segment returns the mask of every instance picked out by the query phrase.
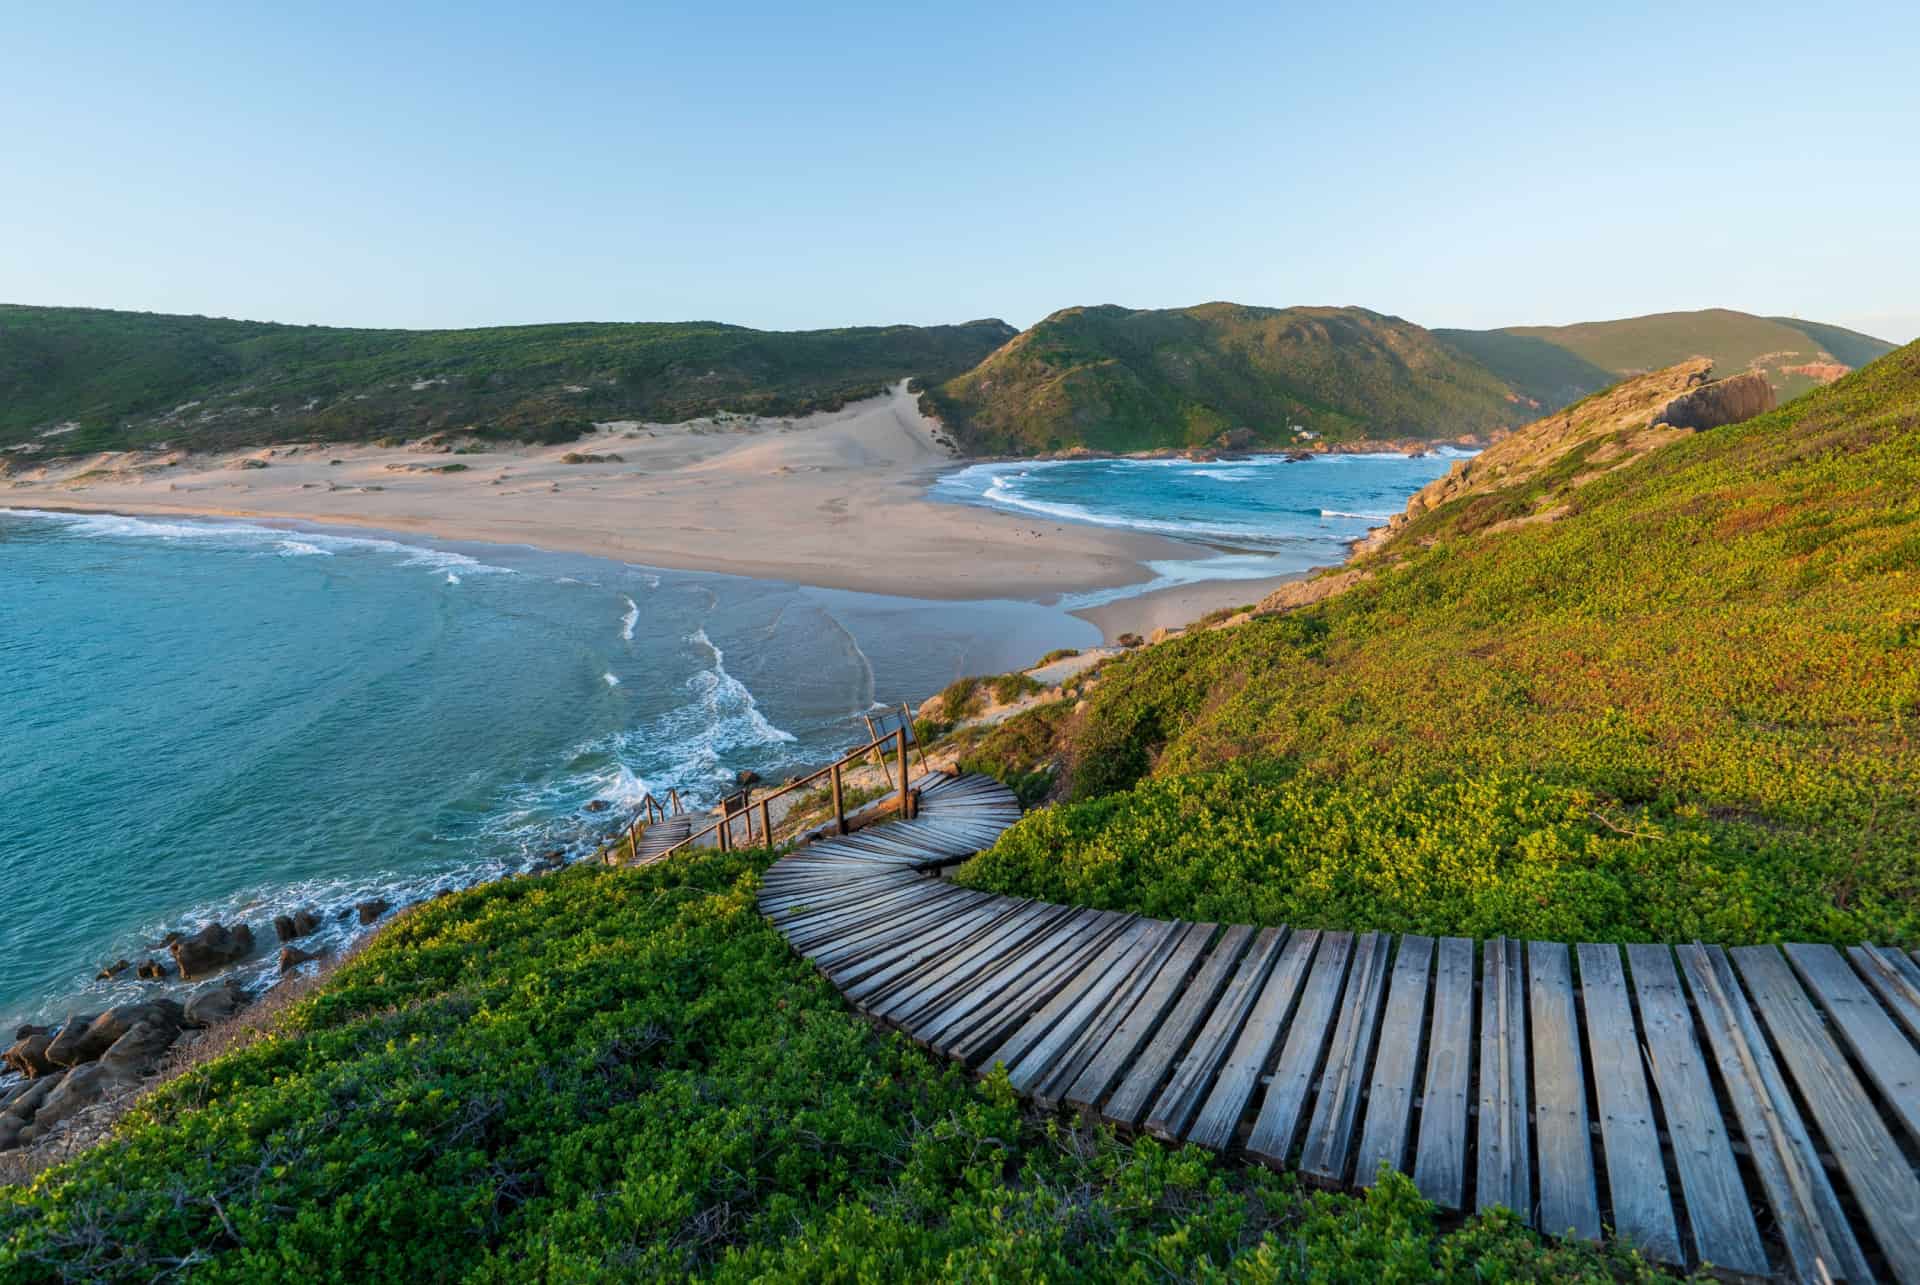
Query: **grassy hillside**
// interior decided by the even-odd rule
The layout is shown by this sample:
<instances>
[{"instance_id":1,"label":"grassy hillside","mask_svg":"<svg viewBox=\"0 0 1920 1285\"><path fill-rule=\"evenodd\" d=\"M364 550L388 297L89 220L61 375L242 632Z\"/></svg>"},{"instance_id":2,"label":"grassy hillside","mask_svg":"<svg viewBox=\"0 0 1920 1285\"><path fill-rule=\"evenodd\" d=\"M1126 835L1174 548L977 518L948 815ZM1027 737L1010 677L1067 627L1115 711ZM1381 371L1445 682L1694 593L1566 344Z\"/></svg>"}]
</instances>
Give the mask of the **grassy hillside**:
<instances>
[{"instance_id":1,"label":"grassy hillside","mask_svg":"<svg viewBox=\"0 0 1920 1285\"><path fill-rule=\"evenodd\" d=\"M1003 1077L977 1087L950 1065L859 1019L753 908L765 854L701 854L632 873L585 868L478 889L412 911L262 1040L196 1069L149 1100L107 1143L21 1187L0 1187L0 1280L398 1281L520 1282L699 1277L804 1281L1261 1279L1607 1281L1652 1275L1632 1259L1540 1242L1503 1213L1446 1232L1404 1178L1392 1177L1363 1199L1313 1195L1289 1179L1022 1113Z\"/></svg>"},{"instance_id":2,"label":"grassy hillside","mask_svg":"<svg viewBox=\"0 0 1920 1285\"><path fill-rule=\"evenodd\" d=\"M1000 349L973 370L932 390L925 401L965 446L981 453L1023 453L1079 446L1116 451L1207 444L1234 429L1248 429L1254 442L1280 446L1292 442L1291 425L1305 426L1333 440L1453 437L1521 423L1532 416L1497 378L1409 322L1356 308L1261 308L1217 302L1192 308L1142 311L1111 306L1071 308L1053 314Z\"/></svg>"},{"instance_id":3,"label":"grassy hillside","mask_svg":"<svg viewBox=\"0 0 1920 1285\"><path fill-rule=\"evenodd\" d=\"M1893 345L1843 328L1785 318L1765 318L1720 308L1562 326L1521 326L1493 332L1440 332L1448 341L1476 355L1500 375L1518 384L1554 377L1536 349L1533 354L1495 352L1485 336L1496 334L1550 345L1614 378L1656 370L1693 356L1708 357L1723 377L1751 368L1765 374L1783 402L1842 374L1832 366L1859 367L1891 351ZM1579 390L1579 396L1598 389L1605 381ZM1476 340L1463 337L1477 333L1484 338Z\"/></svg>"},{"instance_id":4,"label":"grassy hillside","mask_svg":"<svg viewBox=\"0 0 1920 1285\"><path fill-rule=\"evenodd\" d=\"M934 327L890 326L802 332L765 332L714 323L569 324L444 331L354 330L140 313L0 305L0 447L27 443L44 452L75 452L154 445L213 449L292 440L352 440L460 429L503 438L567 441L594 421L625 418L673 421L719 411L793 414L834 407L907 375L938 382L971 367L1014 333L1001 321Z\"/></svg>"},{"instance_id":5,"label":"grassy hillside","mask_svg":"<svg viewBox=\"0 0 1920 1285\"><path fill-rule=\"evenodd\" d=\"M1560 520L1506 527L1459 521L1483 496L1445 502L1371 559L1372 576L1322 604L1172 641L1107 663L1079 708L1069 701L1011 721L974 750L971 762L1014 777L1053 763L1069 805L1031 816L961 875L975 886L1188 917L1584 940L1881 940L1920 946L1920 745L1920 343L1754 421L1677 439L1563 494Z\"/></svg>"}]
</instances>

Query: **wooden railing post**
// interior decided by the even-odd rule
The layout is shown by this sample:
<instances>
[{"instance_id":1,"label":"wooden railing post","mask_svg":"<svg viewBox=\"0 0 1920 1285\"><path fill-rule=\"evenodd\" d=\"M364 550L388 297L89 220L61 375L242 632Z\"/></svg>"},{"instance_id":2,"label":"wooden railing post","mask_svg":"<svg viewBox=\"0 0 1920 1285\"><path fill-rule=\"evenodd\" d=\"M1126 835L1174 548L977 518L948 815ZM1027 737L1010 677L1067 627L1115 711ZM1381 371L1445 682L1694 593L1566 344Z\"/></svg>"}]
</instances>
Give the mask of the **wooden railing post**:
<instances>
[{"instance_id":1,"label":"wooden railing post","mask_svg":"<svg viewBox=\"0 0 1920 1285\"><path fill-rule=\"evenodd\" d=\"M769 801L763 799L760 805L762 838L764 846L772 847L772 836Z\"/></svg>"},{"instance_id":2,"label":"wooden railing post","mask_svg":"<svg viewBox=\"0 0 1920 1285\"><path fill-rule=\"evenodd\" d=\"M842 766L840 761L836 759L831 768L832 797L837 833L844 836L848 831L843 800L842 777Z\"/></svg>"},{"instance_id":3,"label":"wooden railing post","mask_svg":"<svg viewBox=\"0 0 1920 1285\"><path fill-rule=\"evenodd\" d=\"M909 787L909 774L907 736L906 728L902 726L897 733L897 743L900 777L900 815L903 820L909 818L911 803Z\"/></svg>"}]
</instances>

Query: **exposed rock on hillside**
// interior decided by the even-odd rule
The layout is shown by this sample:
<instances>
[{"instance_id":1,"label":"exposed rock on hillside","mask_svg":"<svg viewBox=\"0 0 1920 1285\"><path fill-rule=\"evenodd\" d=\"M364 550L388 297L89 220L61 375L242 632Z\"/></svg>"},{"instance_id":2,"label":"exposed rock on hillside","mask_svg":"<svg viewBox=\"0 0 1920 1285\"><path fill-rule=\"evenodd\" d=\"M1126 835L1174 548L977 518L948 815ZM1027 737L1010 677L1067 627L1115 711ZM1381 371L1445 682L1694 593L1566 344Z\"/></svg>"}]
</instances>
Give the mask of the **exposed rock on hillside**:
<instances>
[{"instance_id":1,"label":"exposed rock on hillside","mask_svg":"<svg viewBox=\"0 0 1920 1285\"><path fill-rule=\"evenodd\" d=\"M1406 534L1429 540L1443 532L1493 531L1534 522L1552 521L1566 513L1569 494L1594 478L1692 432L1736 423L1773 408L1773 391L1764 378L1751 372L1712 382L1710 361L1697 358L1622 382L1514 432L1471 459L1464 460L1411 498L1405 511L1355 545L1357 555L1375 554Z\"/></svg>"},{"instance_id":2,"label":"exposed rock on hillside","mask_svg":"<svg viewBox=\"0 0 1920 1285\"><path fill-rule=\"evenodd\" d=\"M1775 408L1774 391L1763 375L1749 372L1694 389L1672 400L1656 418L1656 422L1664 422L1677 428L1705 430L1741 422Z\"/></svg>"}]
</instances>

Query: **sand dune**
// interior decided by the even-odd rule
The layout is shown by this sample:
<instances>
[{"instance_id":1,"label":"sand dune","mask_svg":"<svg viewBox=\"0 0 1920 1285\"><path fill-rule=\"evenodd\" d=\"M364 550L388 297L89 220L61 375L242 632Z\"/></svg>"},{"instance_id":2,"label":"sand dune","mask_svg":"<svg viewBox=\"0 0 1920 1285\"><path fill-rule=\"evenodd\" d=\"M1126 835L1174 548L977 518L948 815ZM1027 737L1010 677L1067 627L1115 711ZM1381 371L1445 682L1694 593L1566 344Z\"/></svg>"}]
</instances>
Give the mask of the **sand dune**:
<instances>
[{"instance_id":1,"label":"sand dune","mask_svg":"<svg viewBox=\"0 0 1920 1285\"><path fill-rule=\"evenodd\" d=\"M1201 556L1201 549L1156 537L1018 516L924 499L926 485L954 460L903 386L835 412L790 419L721 418L676 425L612 424L565 446L508 448L461 454L364 446L300 445L216 457L121 453L18 471L0 485L0 505L294 519L535 546L679 569L717 571L824 586L929 598L1048 598L1057 593L1132 584L1151 579L1143 560Z\"/></svg>"}]
</instances>

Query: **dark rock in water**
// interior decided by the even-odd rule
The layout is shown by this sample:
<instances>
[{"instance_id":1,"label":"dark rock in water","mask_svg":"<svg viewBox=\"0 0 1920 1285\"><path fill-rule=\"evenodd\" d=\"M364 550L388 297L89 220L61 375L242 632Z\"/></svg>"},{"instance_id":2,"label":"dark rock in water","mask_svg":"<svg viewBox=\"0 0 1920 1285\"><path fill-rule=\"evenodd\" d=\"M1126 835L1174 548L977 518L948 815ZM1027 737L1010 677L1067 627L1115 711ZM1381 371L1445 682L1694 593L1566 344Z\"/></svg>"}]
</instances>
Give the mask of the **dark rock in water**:
<instances>
[{"instance_id":1,"label":"dark rock in water","mask_svg":"<svg viewBox=\"0 0 1920 1285\"><path fill-rule=\"evenodd\" d=\"M198 989L187 1001L184 1008L184 1023L194 1027L205 1027L226 1020L248 1001L246 992L230 979Z\"/></svg>"},{"instance_id":2,"label":"dark rock in water","mask_svg":"<svg viewBox=\"0 0 1920 1285\"><path fill-rule=\"evenodd\" d=\"M136 976L141 979L150 980L159 980L164 978L167 974L166 964L156 958L150 957L136 967Z\"/></svg>"},{"instance_id":3,"label":"dark rock in water","mask_svg":"<svg viewBox=\"0 0 1920 1285\"><path fill-rule=\"evenodd\" d=\"M748 769L742 769L736 773L736 784L741 787L749 787L761 783L762 777L758 773Z\"/></svg>"},{"instance_id":4,"label":"dark rock in water","mask_svg":"<svg viewBox=\"0 0 1920 1285\"><path fill-rule=\"evenodd\" d=\"M160 942L149 945L146 949L153 951L168 949L175 943L183 939L183 934L178 931L169 931Z\"/></svg>"},{"instance_id":5,"label":"dark rock in water","mask_svg":"<svg viewBox=\"0 0 1920 1285\"><path fill-rule=\"evenodd\" d=\"M278 960L278 968L281 973L289 972L302 964L320 959L325 953L324 949L317 951L309 951L293 945L286 945L281 948Z\"/></svg>"},{"instance_id":6,"label":"dark rock in water","mask_svg":"<svg viewBox=\"0 0 1920 1285\"><path fill-rule=\"evenodd\" d=\"M111 979L128 970L133 965L126 959L122 958L115 962L104 967L96 976L97 980Z\"/></svg>"},{"instance_id":7,"label":"dark rock in water","mask_svg":"<svg viewBox=\"0 0 1920 1285\"><path fill-rule=\"evenodd\" d=\"M184 1015L183 1006L171 999L158 999L150 1002L118 1005L107 1010L81 1027L76 1020L66 1024L48 1047L46 1057L59 1065L74 1067L96 1060L131 1030L140 1025L177 1033Z\"/></svg>"},{"instance_id":8,"label":"dark rock in water","mask_svg":"<svg viewBox=\"0 0 1920 1285\"><path fill-rule=\"evenodd\" d=\"M35 1078L56 1073L60 1068L45 1056L53 1038L53 1032L45 1028L27 1027L21 1029L31 1033L23 1034L0 1057L8 1069L31 1078Z\"/></svg>"},{"instance_id":9,"label":"dark rock in water","mask_svg":"<svg viewBox=\"0 0 1920 1285\"><path fill-rule=\"evenodd\" d=\"M1775 397L1771 386L1763 375L1750 371L1729 378L1701 385L1673 399L1654 418L1654 423L1664 422L1678 428L1706 430L1742 422L1775 408Z\"/></svg>"},{"instance_id":10,"label":"dark rock in water","mask_svg":"<svg viewBox=\"0 0 1920 1285\"><path fill-rule=\"evenodd\" d=\"M302 908L289 915L277 915L273 922L277 939L284 943L309 934L319 927L320 921L318 915L310 909Z\"/></svg>"},{"instance_id":11,"label":"dark rock in water","mask_svg":"<svg viewBox=\"0 0 1920 1285\"><path fill-rule=\"evenodd\" d=\"M58 1027L26 1023L17 1028L14 1036L16 1040L24 1039L34 1035L45 1034L50 1036L57 1033Z\"/></svg>"},{"instance_id":12,"label":"dark rock in water","mask_svg":"<svg viewBox=\"0 0 1920 1285\"><path fill-rule=\"evenodd\" d=\"M390 908L391 903L384 899L377 898L357 903L355 909L358 915L359 924L370 925Z\"/></svg>"},{"instance_id":13,"label":"dark rock in water","mask_svg":"<svg viewBox=\"0 0 1920 1285\"><path fill-rule=\"evenodd\" d=\"M192 980L206 975L243 958L253 950L254 939L250 928L244 924L237 924L230 927L211 922L193 936L173 942L169 948L182 980Z\"/></svg>"},{"instance_id":14,"label":"dark rock in water","mask_svg":"<svg viewBox=\"0 0 1920 1285\"><path fill-rule=\"evenodd\" d=\"M1284 458L1288 462L1305 462L1310 461L1313 457L1312 452L1302 451L1292 451L1285 454Z\"/></svg>"},{"instance_id":15,"label":"dark rock in water","mask_svg":"<svg viewBox=\"0 0 1920 1285\"><path fill-rule=\"evenodd\" d=\"M599 813L608 810L611 805L608 800L596 799L585 804L584 810L590 813Z\"/></svg>"}]
</instances>

